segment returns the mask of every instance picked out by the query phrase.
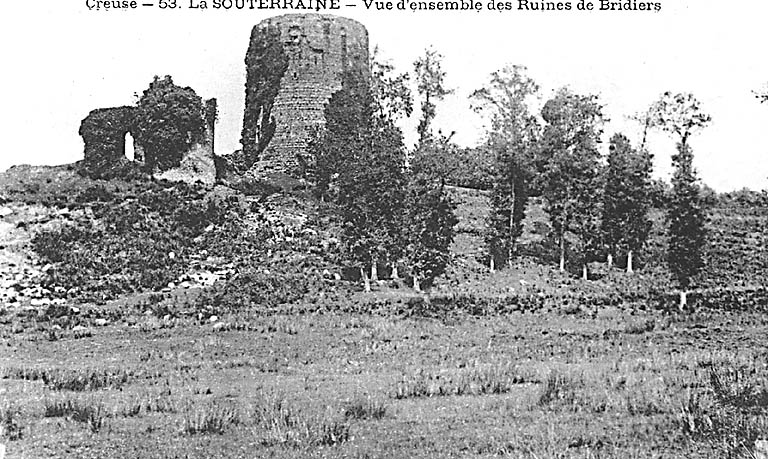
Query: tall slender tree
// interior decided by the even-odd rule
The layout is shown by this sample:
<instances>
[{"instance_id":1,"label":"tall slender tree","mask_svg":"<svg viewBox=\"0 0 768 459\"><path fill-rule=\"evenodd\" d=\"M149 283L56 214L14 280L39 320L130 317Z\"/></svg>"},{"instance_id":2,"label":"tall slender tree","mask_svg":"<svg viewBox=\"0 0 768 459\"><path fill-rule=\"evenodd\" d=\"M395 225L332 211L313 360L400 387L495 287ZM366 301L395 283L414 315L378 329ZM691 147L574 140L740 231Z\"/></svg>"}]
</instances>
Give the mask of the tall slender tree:
<instances>
[{"instance_id":1,"label":"tall slender tree","mask_svg":"<svg viewBox=\"0 0 768 459\"><path fill-rule=\"evenodd\" d=\"M672 190L667 215L669 242L667 254L667 263L680 288L679 308L683 311L687 304L687 292L694 278L704 268L703 249L706 238L704 223L706 218L701 196L701 190L693 164L693 154L688 141L691 135L711 123L711 117L702 110L699 101L690 93L673 94L667 91L652 106L652 125L680 138L677 144L677 154L672 157L674 169L672 180Z\"/></svg>"},{"instance_id":2,"label":"tall slender tree","mask_svg":"<svg viewBox=\"0 0 768 459\"><path fill-rule=\"evenodd\" d=\"M561 272L565 270L567 233L571 233L575 236L584 279L588 277L587 262L600 243L600 220L602 203L601 168L600 155L597 147L604 120L601 106L594 95L578 95L563 87L543 107L542 116L546 123L540 144L540 154L543 194L547 202L545 209L549 215L558 246Z\"/></svg>"},{"instance_id":3,"label":"tall slender tree","mask_svg":"<svg viewBox=\"0 0 768 459\"><path fill-rule=\"evenodd\" d=\"M607 166L603 205L602 231L608 251L609 266L614 254L620 252L626 254L627 260L626 268L628 273L632 273L634 256L641 250L647 239L651 226L648 214L651 203L651 182L652 156L646 151L632 148L629 139L621 134L616 134L611 138Z\"/></svg>"},{"instance_id":4,"label":"tall slender tree","mask_svg":"<svg viewBox=\"0 0 768 459\"><path fill-rule=\"evenodd\" d=\"M425 285L430 286L435 278L443 273L450 260L450 248L454 235L454 227L458 221L454 213L455 207L446 188L446 182L450 173L448 163L444 158L450 155L452 148L447 138L433 139L420 144L413 156L408 173L408 182L405 194L404 214L405 258L413 279L413 288L418 291Z\"/></svg>"},{"instance_id":5,"label":"tall slender tree","mask_svg":"<svg viewBox=\"0 0 768 459\"><path fill-rule=\"evenodd\" d=\"M371 75L371 90L375 106L375 114L384 120L395 121L403 117L409 117L413 110L413 96L409 87L410 77L408 73L396 74L394 66L389 61L381 59L379 55L378 47L375 47L371 57L370 67Z\"/></svg>"},{"instance_id":6,"label":"tall slender tree","mask_svg":"<svg viewBox=\"0 0 768 459\"><path fill-rule=\"evenodd\" d=\"M420 143L426 141L431 134L430 130L431 124L436 115L436 102L441 100L447 95L451 94L453 91L445 86L445 79L446 73L442 68L443 56L432 48L428 48L423 55L414 62L414 69L417 86L417 91L422 99L421 106L421 117L417 129Z\"/></svg>"},{"instance_id":7,"label":"tall slender tree","mask_svg":"<svg viewBox=\"0 0 768 459\"><path fill-rule=\"evenodd\" d=\"M490 200L490 211L486 221L486 242L488 246L491 271L505 263L511 265L518 249L516 243L522 232L522 224L525 214L525 208L528 198L528 181L531 173L530 169L539 131L538 123L529 110L529 99L537 93L539 87L526 73L526 67L513 65L492 73L490 84L485 88L476 91L470 96L476 103L472 106L477 112L489 114L491 121L491 126L487 144L494 157L494 170Z\"/></svg>"}]
</instances>

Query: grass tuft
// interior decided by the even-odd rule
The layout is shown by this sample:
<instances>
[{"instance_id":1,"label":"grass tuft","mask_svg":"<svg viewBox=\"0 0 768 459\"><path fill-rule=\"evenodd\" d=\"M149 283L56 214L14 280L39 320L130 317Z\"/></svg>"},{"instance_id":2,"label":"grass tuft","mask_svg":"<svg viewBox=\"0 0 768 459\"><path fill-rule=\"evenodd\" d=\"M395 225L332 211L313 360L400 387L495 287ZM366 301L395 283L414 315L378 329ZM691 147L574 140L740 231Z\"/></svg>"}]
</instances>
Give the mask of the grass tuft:
<instances>
[{"instance_id":1,"label":"grass tuft","mask_svg":"<svg viewBox=\"0 0 768 459\"><path fill-rule=\"evenodd\" d=\"M215 401L199 407L187 406L183 415L183 432L188 435L209 434L216 434L220 435L226 432L229 428L240 424L240 415L236 407L230 404Z\"/></svg>"},{"instance_id":2,"label":"grass tuft","mask_svg":"<svg viewBox=\"0 0 768 459\"><path fill-rule=\"evenodd\" d=\"M46 399L44 403L44 417L61 417L70 419L74 421L87 424L92 433L98 433L104 425L107 415L107 411L103 403L92 400L85 401L66 397L62 398Z\"/></svg>"},{"instance_id":3,"label":"grass tuft","mask_svg":"<svg viewBox=\"0 0 768 459\"><path fill-rule=\"evenodd\" d=\"M347 404L344 409L344 415L346 419L381 419L386 415L387 407L382 401L374 399L370 397L358 397Z\"/></svg>"}]
</instances>

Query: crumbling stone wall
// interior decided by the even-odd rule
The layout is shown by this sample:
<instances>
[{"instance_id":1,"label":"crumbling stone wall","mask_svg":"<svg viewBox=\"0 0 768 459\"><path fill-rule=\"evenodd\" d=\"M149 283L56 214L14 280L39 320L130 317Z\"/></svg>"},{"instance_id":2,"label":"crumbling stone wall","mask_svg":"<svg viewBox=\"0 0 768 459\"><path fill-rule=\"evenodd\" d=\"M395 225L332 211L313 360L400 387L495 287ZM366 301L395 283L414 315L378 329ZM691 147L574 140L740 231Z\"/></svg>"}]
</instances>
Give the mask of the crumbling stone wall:
<instances>
[{"instance_id":1,"label":"crumbling stone wall","mask_svg":"<svg viewBox=\"0 0 768 459\"><path fill-rule=\"evenodd\" d=\"M217 100L213 98L205 101L204 110L205 130L201 141L194 143L187 152L183 155L179 166L155 173L156 178L190 183L201 182L207 185L214 185L217 176L214 150L215 124L217 117Z\"/></svg>"},{"instance_id":2,"label":"crumbling stone wall","mask_svg":"<svg viewBox=\"0 0 768 459\"><path fill-rule=\"evenodd\" d=\"M347 70L369 76L368 33L364 26L356 21L331 15L311 14L295 14L266 19L253 28L247 57L246 101L242 141L244 157L259 158L252 170L257 174L283 173L296 176L300 171L301 155L305 154L313 133L325 125L324 109L331 96L342 87L342 76Z\"/></svg>"},{"instance_id":3,"label":"crumbling stone wall","mask_svg":"<svg viewBox=\"0 0 768 459\"><path fill-rule=\"evenodd\" d=\"M83 172L90 177L106 179L136 173L144 166L144 158L143 149L138 142L134 142L134 161L126 159L125 137L128 132L136 139L136 123L137 107L123 106L111 108L102 108L91 111L81 123L79 133L82 137L85 145L82 166ZM205 130L202 139L191 146L189 150L183 154L179 166L160 171L146 171L158 178L191 183L199 181L209 185L215 184L216 176L215 155L214 151L215 123L217 119L217 100L213 98L205 101L204 110Z\"/></svg>"},{"instance_id":4,"label":"crumbling stone wall","mask_svg":"<svg viewBox=\"0 0 768 459\"><path fill-rule=\"evenodd\" d=\"M130 132L134 136L136 107L122 106L123 107L103 108L93 110L82 120L79 132L85 143L83 166L84 171L90 176L107 178L117 169L124 168L128 161L125 155L125 141L126 133ZM141 148L136 146L134 156L135 160L140 162L142 158Z\"/></svg>"}]
</instances>

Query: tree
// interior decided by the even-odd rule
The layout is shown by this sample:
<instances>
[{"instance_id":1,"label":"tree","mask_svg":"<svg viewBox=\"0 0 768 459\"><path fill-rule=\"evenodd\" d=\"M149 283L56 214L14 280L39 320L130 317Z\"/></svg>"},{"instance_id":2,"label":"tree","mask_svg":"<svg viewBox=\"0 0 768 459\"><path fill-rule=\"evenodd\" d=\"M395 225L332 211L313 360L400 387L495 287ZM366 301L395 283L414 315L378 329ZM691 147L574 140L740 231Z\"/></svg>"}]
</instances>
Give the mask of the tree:
<instances>
[{"instance_id":1,"label":"tree","mask_svg":"<svg viewBox=\"0 0 768 459\"><path fill-rule=\"evenodd\" d=\"M444 82L446 74L442 69L442 64L443 56L432 48L425 49L425 54L414 62L414 69L416 77L417 87L417 91L423 98L421 105L422 117L417 128L420 143L425 141L430 135L430 125L436 115L436 108L435 101L441 100L447 95L451 94L453 91L446 88Z\"/></svg>"},{"instance_id":2,"label":"tree","mask_svg":"<svg viewBox=\"0 0 768 459\"><path fill-rule=\"evenodd\" d=\"M570 232L576 236L582 267L583 277L588 278L587 262L600 243L600 221L602 202L601 193L602 189L600 155L597 148L604 120L601 106L594 95L578 95L563 87L554 97L545 103L541 114L546 123L540 143L542 190L547 203L545 209L549 215L558 245L561 271L565 271L566 245L566 234Z\"/></svg>"},{"instance_id":3,"label":"tree","mask_svg":"<svg viewBox=\"0 0 768 459\"><path fill-rule=\"evenodd\" d=\"M760 90L754 92L755 97L759 99L761 103L768 103L768 84L766 84L764 88Z\"/></svg>"},{"instance_id":4,"label":"tree","mask_svg":"<svg viewBox=\"0 0 768 459\"><path fill-rule=\"evenodd\" d=\"M672 190L668 206L667 221L669 236L669 247L667 253L667 263L680 288L680 310L684 309L687 303L686 295L693 278L700 272L704 265L702 252L706 237L704 225L706 217L702 203L700 188L693 164L693 153L688 143L689 137L697 131L707 126L711 121L711 117L703 112L697 99L691 93L679 93L674 95L670 92L666 92L652 106L652 125L681 138L677 144L677 154L672 157L674 169L672 180Z\"/></svg>"},{"instance_id":5,"label":"tree","mask_svg":"<svg viewBox=\"0 0 768 459\"><path fill-rule=\"evenodd\" d=\"M202 140L205 131L204 108L202 99L190 87L181 87L174 84L171 76L159 77L155 76L148 89L144 91L138 102L136 121L136 141L143 148L145 155L145 166L150 170L165 170L178 166L184 154L193 144Z\"/></svg>"},{"instance_id":6,"label":"tree","mask_svg":"<svg viewBox=\"0 0 768 459\"><path fill-rule=\"evenodd\" d=\"M651 205L651 182L652 156L646 151L633 149L627 137L621 134L616 134L611 138L607 165L603 205L602 233L609 252L609 265L612 265L612 255L618 252L626 253L627 259L627 273L633 273L633 255L639 252L646 242L651 226L648 212Z\"/></svg>"},{"instance_id":7,"label":"tree","mask_svg":"<svg viewBox=\"0 0 768 459\"><path fill-rule=\"evenodd\" d=\"M451 148L446 137L438 140L429 140L419 146L412 159L408 173L408 181L405 193L404 215L405 253L405 260L410 269L415 290L420 291L421 287L431 285L436 277L443 273L450 259L450 248L454 235L454 227L458 221L454 214L455 207L446 189L446 181L450 173L444 157L451 154Z\"/></svg>"},{"instance_id":8,"label":"tree","mask_svg":"<svg viewBox=\"0 0 768 459\"><path fill-rule=\"evenodd\" d=\"M399 247L404 181L405 152L401 131L391 122L374 114L376 105L367 80L360 75L350 73L345 75L343 88L332 97L326 109L326 129L312 143L311 151L317 156L313 176L317 181L320 193L337 206L338 213L343 225L342 236L346 259L359 267L366 292L371 290L370 280L377 278L376 266L380 262L387 262L394 258Z\"/></svg>"},{"instance_id":9,"label":"tree","mask_svg":"<svg viewBox=\"0 0 768 459\"><path fill-rule=\"evenodd\" d=\"M394 75L395 70L392 64L379 58L378 47L375 47L371 57L370 67L371 71L371 89L376 113L382 120L396 121L402 117L409 117L413 110L413 99L411 91L408 85L410 78L409 74L405 73Z\"/></svg>"},{"instance_id":10,"label":"tree","mask_svg":"<svg viewBox=\"0 0 768 459\"><path fill-rule=\"evenodd\" d=\"M479 112L489 113L491 120L491 129L487 145L494 155L494 170L490 200L490 210L487 220L486 242L489 250L491 268L492 272L496 265L511 264L516 253L516 241L522 233L522 227L528 195L528 183L534 148L537 140L539 127L534 116L530 113L527 100L538 92L538 85L526 74L526 67L514 65L492 73L490 84L485 88L475 91L471 96L476 102L473 108Z\"/></svg>"}]
</instances>

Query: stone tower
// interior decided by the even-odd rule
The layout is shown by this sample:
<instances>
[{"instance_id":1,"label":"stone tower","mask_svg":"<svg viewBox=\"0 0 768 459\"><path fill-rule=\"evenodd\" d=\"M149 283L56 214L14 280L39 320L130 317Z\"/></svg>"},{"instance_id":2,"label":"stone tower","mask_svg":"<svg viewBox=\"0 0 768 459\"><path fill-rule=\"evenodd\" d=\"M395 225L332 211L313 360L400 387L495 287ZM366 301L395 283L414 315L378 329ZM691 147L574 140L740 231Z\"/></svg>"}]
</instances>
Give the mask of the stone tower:
<instances>
[{"instance_id":1,"label":"stone tower","mask_svg":"<svg viewBox=\"0 0 768 459\"><path fill-rule=\"evenodd\" d=\"M247 164L257 174L282 173L295 176L300 170L301 159L314 132L325 124L324 109L331 96L342 87L342 76L347 70L369 76L368 34L366 28L356 21L331 15L311 14L290 14L264 20L253 28L246 60L246 97L242 144Z\"/></svg>"}]
</instances>

